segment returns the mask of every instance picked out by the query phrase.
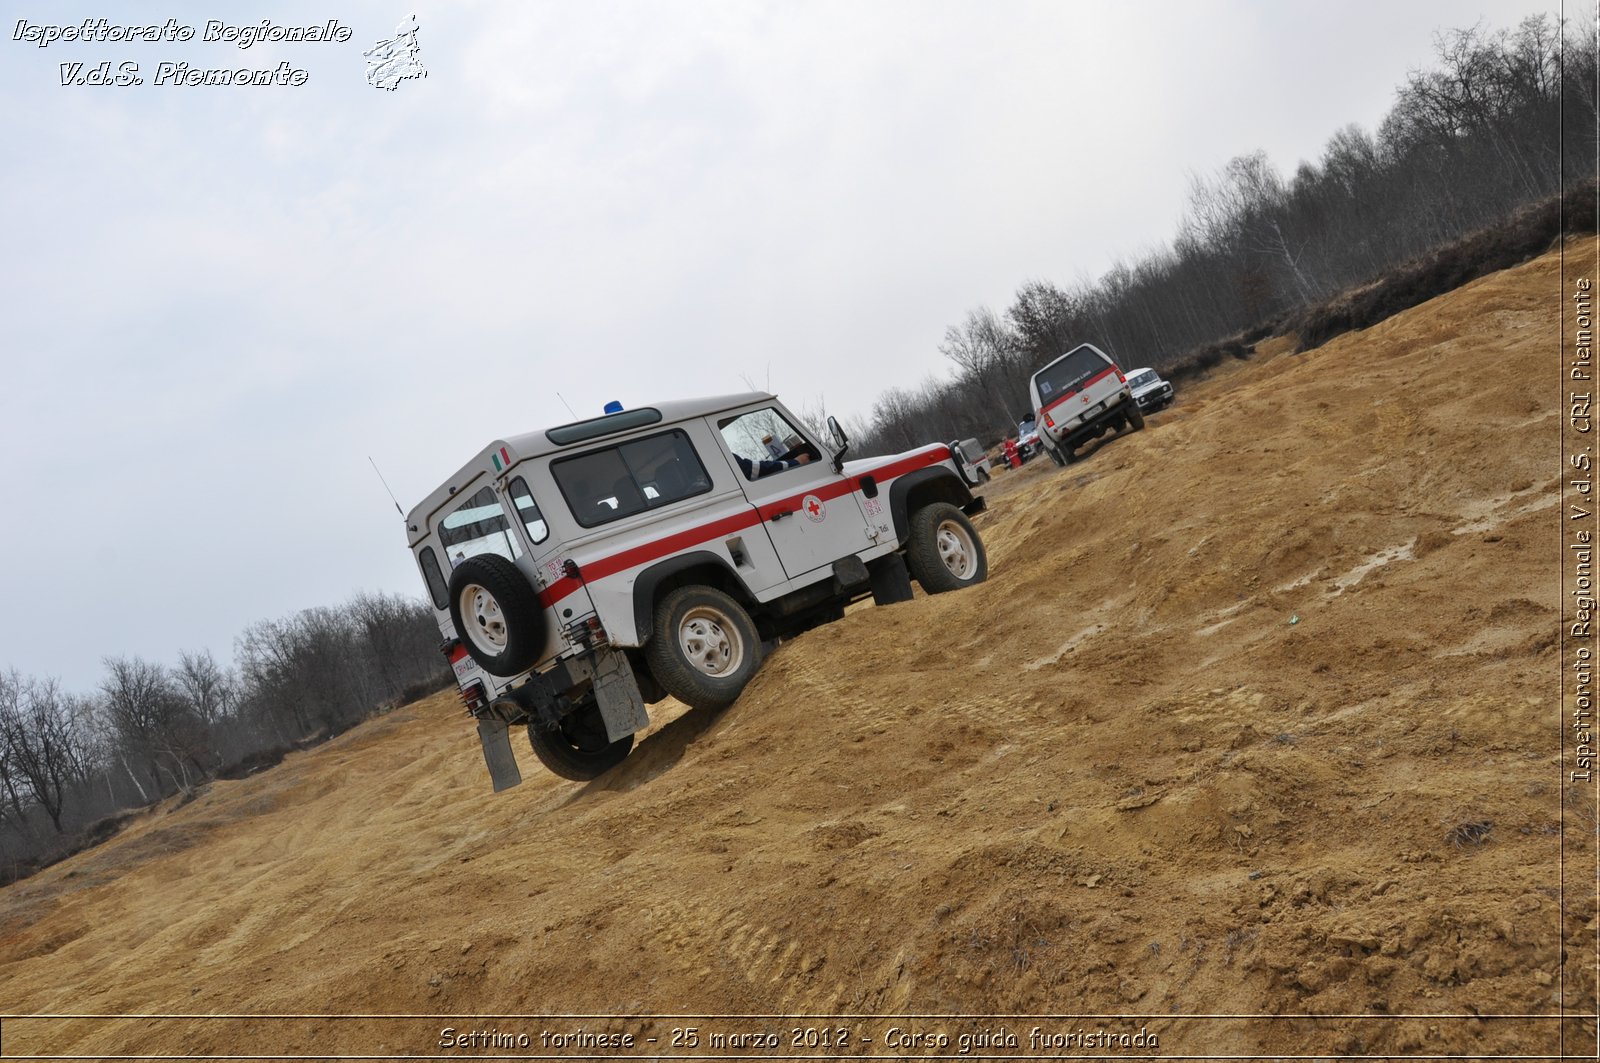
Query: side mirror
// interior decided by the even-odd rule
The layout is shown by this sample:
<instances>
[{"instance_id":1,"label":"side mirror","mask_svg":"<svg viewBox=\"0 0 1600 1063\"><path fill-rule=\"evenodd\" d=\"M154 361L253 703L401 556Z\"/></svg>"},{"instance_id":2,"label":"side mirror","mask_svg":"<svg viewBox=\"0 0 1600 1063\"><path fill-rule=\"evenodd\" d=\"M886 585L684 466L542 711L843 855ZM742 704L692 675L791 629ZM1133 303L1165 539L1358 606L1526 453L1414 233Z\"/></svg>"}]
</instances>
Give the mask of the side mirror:
<instances>
[{"instance_id":1,"label":"side mirror","mask_svg":"<svg viewBox=\"0 0 1600 1063\"><path fill-rule=\"evenodd\" d=\"M834 450L830 457L837 473L842 471L843 457L849 447L849 441L848 436L835 417L830 415L827 420L827 425L834 444Z\"/></svg>"}]
</instances>

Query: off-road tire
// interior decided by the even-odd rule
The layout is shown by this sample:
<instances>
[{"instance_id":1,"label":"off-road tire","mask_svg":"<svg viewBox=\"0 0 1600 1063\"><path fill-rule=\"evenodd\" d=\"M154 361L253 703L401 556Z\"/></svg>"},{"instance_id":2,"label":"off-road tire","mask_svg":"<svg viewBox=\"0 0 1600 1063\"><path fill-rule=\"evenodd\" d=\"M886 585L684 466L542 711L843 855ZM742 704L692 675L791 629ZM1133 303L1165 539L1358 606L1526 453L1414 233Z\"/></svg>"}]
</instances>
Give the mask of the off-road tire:
<instances>
[{"instance_id":1,"label":"off-road tire","mask_svg":"<svg viewBox=\"0 0 1600 1063\"><path fill-rule=\"evenodd\" d=\"M1057 446L1046 443L1044 447L1053 464L1059 467L1065 466L1068 462L1064 458L1061 451Z\"/></svg>"},{"instance_id":2,"label":"off-road tire","mask_svg":"<svg viewBox=\"0 0 1600 1063\"><path fill-rule=\"evenodd\" d=\"M494 554L480 554L463 560L453 569L448 586L450 617L457 635L474 660L489 674L503 677L516 676L536 664L546 636L544 611L532 586L511 561Z\"/></svg>"},{"instance_id":3,"label":"off-road tire","mask_svg":"<svg viewBox=\"0 0 1600 1063\"><path fill-rule=\"evenodd\" d=\"M1145 426L1145 420L1143 412L1139 407L1136 400L1130 400L1125 417L1128 428L1132 431L1142 430Z\"/></svg>"},{"instance_id":4,"label":"off-road tire","mask_svg":"<svg viewBox=\"0 0 1600 1063\"><path fill-rule=\"evenodd\" d=\"M964 513L950 503L932 503L912 513L906 560L912 574L927 594L941 593L973 585L987 579L986 555L979 536Z\"/></svg>"},{"instance_id":5,"label":"off-road tire","mask_svg":"<svg viewBox=\"0 0 1600 1063\"><path fill-rule=\"evenodd\" d=\"M670 592L658 603L654 616L653 635L644 652L653 676L668 693L692 708L714 710L731 706L760 666L762 643L746 610L728 594L709 586L689 585Z\"/></svg>"},{"instance_id":6,"label":"off-road tire","mask_svg":"<svg viewBox=\"0 0 1600 1063\"><path fill-rule=\"evenodd\" d=\"M527 728L530 744L535 755L546 768L559 777L576 781L590 781L619 764L633 748L634 736L630 734L615 742L608 741L603 719L596 704L590 699L584 706L563 718L557 730L546 730L537 722L530 723Z\"/></svg>"}]
</instances>

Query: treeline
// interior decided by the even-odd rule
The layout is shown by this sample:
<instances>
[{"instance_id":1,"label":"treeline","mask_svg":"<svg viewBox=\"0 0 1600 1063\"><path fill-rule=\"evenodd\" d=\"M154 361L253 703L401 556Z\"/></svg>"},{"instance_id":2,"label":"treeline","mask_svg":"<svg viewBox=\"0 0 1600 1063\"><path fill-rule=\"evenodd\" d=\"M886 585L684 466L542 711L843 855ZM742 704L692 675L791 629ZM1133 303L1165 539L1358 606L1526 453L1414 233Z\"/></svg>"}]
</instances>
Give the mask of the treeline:
<instances>
[{"instance_id":1,"label":"treeline","mask_svg":"<svg viewBox=\"0 0 1600 1063\"><path fill-rule=\"evenodd\" d=\"M1555 196L1568 182L1593 181L1596 152L1596 41L1580 27L1563 28L1552 17L1535 15L1513 30L1459 29L1437 38L1437 68L1411 73L1375 135L1352 125L1334 134L1317 163L1304 163L1287 179L1259 152L1235 158L1213 177L1193 179L1183 220L1171 245L1131 264L1118 264L1098 281L1064 288L1044 280L1028 280L1003 312L980 306L948 329L938 350L954 366L955 378L931 378L916 389L892 389L877 399L868 418L850 425L854 451L862 455L895 452L935 439L976 437L987 446L1012 433L1029 406L1028 381L1033 372L1079 342L1094 342L1125 368L1147 365L1169 370L1215 363L1219 346L1245 353L1237 338L1289 326L1300 316L1528 205Z\"/></svg>"},{"instance_id":2,"label":"treeline","mask_svg":"<svg viewBox=\"0 0 1600 1063\"><path fill-rule=\"evenodd\" d=\"M424 602L395 595L362 593L337 608L311 608L286 619L253 623L235 641L235 660L229 667L218 663L209 651L182 652L173 666L127 656L106 658L100 687L87 695L65 692L56 679L27 676L14 668L0 673L0 883L9 882L86 845L113 828L118 814L180 794L189 795L210 778L243 776L280 760L286 753L347 729L374 712L415 698L450 682L432 609Z\"/></svg>"}]
</instances>

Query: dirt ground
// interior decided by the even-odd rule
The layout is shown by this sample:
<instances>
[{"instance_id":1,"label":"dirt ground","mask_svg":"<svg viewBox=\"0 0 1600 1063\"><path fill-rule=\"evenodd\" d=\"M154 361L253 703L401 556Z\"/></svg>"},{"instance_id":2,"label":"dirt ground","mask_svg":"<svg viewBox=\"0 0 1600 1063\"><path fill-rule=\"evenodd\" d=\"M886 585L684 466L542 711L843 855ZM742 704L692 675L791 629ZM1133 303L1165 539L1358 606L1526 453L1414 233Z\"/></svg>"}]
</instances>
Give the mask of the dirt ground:
<instances>
[{"instance_id":1,"label":"dirt ground","mask_svg":"<svg viewBox=\"0 0 1600 1063\"><path fill-rule=\"evenodd\" d=\"M150 814L110 843L0 892L0 1050L7 1054L487 1055L612 1056L957 1055L962 1032L972 1057L1550 1053L1592 1048L1595 1023L1550 1017L1595 1010L1595 811L1593 786L1562 791L1560 664L1562 280L1554 253L1299 356L1282 338L1179 393L1179 404L1064 470L1040 461L996 478L981 529L991 578L978 589L850 615L779 648L738 704L714 717L655 705L656 727L621 769L589 786L555 780L517 743L527 782L494 796L469 722L450 693L390 714L249 780L217 783L191 804ZM1570 243L1568 274L1596 274L1592 243Z\"/></svg>"}]
</instances>

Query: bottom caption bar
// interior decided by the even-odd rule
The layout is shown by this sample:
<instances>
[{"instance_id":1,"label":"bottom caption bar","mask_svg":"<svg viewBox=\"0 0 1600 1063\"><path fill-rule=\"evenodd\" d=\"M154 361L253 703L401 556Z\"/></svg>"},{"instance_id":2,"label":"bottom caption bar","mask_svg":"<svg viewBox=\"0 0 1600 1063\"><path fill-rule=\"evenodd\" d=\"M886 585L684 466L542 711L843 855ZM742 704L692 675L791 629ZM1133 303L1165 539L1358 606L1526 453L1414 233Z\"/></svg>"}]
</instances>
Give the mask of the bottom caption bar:
<instances>
[{"instance_id":1,"label":"bottom caption bar","mask_svg":"<svg viewBox=\"0 0 1600 1063\"><path fill-rule=\"evenodd\" d=\"M1561 1059L1594 1047L1594 1017L1539 1015L966 1016L538 1015L513 1016L385 1015L0 1015L0 1059L255 1060L434 1060L468 1058L508 1060L943 1059L959 1060L1313 1058L1472 1058Z\"/></svg>"}]
</instances>

